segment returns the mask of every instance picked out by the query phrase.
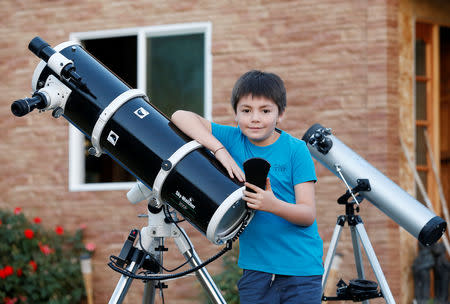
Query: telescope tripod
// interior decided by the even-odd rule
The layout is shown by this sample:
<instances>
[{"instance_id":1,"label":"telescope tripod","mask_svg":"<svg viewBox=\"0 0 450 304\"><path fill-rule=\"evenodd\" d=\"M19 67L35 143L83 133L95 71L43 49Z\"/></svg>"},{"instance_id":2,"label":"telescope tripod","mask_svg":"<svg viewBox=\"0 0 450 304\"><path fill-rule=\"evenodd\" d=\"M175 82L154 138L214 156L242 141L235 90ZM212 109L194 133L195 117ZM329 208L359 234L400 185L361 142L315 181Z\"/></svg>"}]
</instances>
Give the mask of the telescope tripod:
<instances>
[{"instance_id":1,"label":"telescope tripod","mask_svg":"<svg viewBox=\"0 0 450 304\"><path fill-rule=\"evenodd\" d=\"M195 275L207 293L211 301L215 304L227 304L205 267L199 267L202 263L187 235L184 230L175 223L167 220L167 217L163 208L154 208L149 203L148 222L148 226L141 229L140 233L136 230L132 230L122 249L120 254L115 263L120 266L129 265L126 267L127 273L123 272L110 299L109 304L117 304L122 303L131 284L134 278L133 274L135 274L142 268L162 277L163 252L168 250L164 246L164 242L165 238L169 237L173 238L180 252L191 266L199 269L195 271ZM149 275L149 279L145 281L143 300L142 304L150 304L154 303L157 288L161 289L168 287L162 282L166 278L154 280ZM136 246L133 245L138 236L140 238ZM171 279L169 274L167 279ZM173 279L177 276L173 274Z\"/></svg>"},{"instance_id":2,"label":"telescope tripod","mask_svg":"<svg viewBox=\"0 0 450 304\"><path fill-rule=\"evenodd\" d=\"M322 289L325 290L328 276L335 254L341 232L346 221L350 229L358 280L351 280L349 287L341 279L338 284L337 297L330 297L323 295L322 300L327 301L351 300L355 302L361 302L368 304L368 299L380 297L384 297L387 304L396 304L375 253L365 229L362 219L359 215L355 215L355 204L357 204L356 211L359 212L359 203L364 199L359 195L355 197L354 194L360 191L370 191L370 186L368 180L358 180L358 186L348 191L338 199L338 204L345 204L346 214L338 216L336 225L331 239L324 266L324 274L322 280ZM377 283L365 280L363 264L359 240L365 250L366 255L372 267L373 271L380 286L381 292L377 292ZM350 197L354 198L352 202L347 202Z\"/></svg>"}]
</instances>

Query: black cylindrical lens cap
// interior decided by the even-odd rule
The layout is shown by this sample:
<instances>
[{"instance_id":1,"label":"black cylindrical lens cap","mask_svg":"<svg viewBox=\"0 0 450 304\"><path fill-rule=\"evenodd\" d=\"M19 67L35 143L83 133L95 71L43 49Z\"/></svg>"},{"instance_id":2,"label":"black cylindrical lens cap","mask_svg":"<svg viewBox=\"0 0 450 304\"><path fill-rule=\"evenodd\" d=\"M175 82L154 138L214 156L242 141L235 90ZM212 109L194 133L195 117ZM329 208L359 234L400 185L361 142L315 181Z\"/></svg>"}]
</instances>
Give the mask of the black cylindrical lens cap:
<instances>
[{"instance_id":1,"label":"black cylindrical lens cap","mask_svg":"<svg viewBox=\"0 0 450 304\"><path fill-rule=\"evenodd\" d=\"M443 219L438 216L434 216L436 217L430 219L422 229L419 234L418 239L424 246L430 246L437 242L444 233L446 229L447 225L447 224Z\"/></svg>"}]
</instances>

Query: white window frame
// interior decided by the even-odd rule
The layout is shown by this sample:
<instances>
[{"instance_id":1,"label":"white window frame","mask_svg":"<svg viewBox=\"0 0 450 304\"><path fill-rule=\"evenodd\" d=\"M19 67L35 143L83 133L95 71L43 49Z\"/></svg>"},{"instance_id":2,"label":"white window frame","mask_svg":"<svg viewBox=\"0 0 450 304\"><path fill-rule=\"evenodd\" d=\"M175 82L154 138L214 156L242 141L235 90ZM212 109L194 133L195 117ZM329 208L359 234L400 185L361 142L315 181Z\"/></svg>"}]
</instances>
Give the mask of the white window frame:
<instances>
[{"instance_id":1,"label":"white window frame","mask_svg":"<svg viewBox=\"0 0 450 304\"><path fill-rule=\"evenodd\" d=\"M199 22L197 23L188 23L143 27L119 29L85 32L75 32L70 34L70 40L77 42L84 40L93 39L109 38L136 35L137 37L137 88L146 92L146 68L147 38L176 35L203 33L205 38L204 45L204 117L210 121L212 117L212 66L211 39L212 27L211 22ZM69 125L69 191L94 191L117 190L129 190L136 182L85 183L85 175L84 136L74 125Z\"/></svg>"}]
</instances>

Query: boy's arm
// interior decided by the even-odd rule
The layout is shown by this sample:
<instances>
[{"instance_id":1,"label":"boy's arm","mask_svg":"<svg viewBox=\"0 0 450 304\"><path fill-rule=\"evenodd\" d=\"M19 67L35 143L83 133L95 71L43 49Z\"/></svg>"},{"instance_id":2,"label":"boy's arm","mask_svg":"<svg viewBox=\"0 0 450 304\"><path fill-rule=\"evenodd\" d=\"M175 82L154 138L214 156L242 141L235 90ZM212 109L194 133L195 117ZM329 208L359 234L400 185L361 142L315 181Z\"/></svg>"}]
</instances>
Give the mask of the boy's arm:
<instances>
[{"instance_id":1,"label":"boy's arm","mask_svg":"<svg viewBox=\"0 0 450 304\"><path fill-rule=\"evenodd\" d=\"M235 177L242 182L245 180L244 174L226 149L218 139L213 136L211 124L209 121L197 114L189 111L179 110L172 114L171 120L177 127L187 135L198 142L206 148L213 152L217 160L219 160L228 172L231 178Z\"/></svg>"},{"instance_id":2,"label":"boy's arm","mask_svg":"<svg viewBox=\"0 0 450 304\"><path fill-rule=\"evenodd\" d=\"M254 185L245 182L246 186L256 191L256 194L245 190L243 199L247 202L248 206L253 209L270 212L283 218L295 224L303 226L309 226L314 223L316 216L314 182L307 182L298 184L294 186L296 200L295 204L288 203L277 198L274 195L271 188L269 179L267 179L266 190L264 190Z\"/></svg>"}]
</instances>

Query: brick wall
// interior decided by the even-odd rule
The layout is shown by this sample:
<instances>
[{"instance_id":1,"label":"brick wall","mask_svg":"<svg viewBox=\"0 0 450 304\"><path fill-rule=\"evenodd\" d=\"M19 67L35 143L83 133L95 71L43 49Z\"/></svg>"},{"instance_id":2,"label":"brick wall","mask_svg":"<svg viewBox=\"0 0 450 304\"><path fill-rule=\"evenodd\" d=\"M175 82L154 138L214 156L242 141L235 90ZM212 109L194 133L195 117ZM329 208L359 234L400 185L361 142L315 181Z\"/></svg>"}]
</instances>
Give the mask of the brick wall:
<instances>
[{"instance_id":1,"label":"brick wall","mask_svg":"<svg viewBox=\"0 0 450 304\"><path fill-rule=\"evenodd\" d=\"M70 230L87 223L86 240L97 244L94 260L95 303L105 303L112 293L119 277L106 266L110 254L118 254L129 229L144 226L146 221L137 218L137 214L145 212L145 205L132 206L125 198L125 191L96 192L68 192L68 123L45 114L33 113L23 118L12 117L9 107L12 101L29 95L32 72L39 60L27 50L28 42L37 34L53 45L67 40L71 32L112 29L189 22L212 21L213 85L213 117L219 123L233 123L229 97L231 89L238 76L249 69L261 69L278 73L285 81L288 93L288 111L281 127L299 138L314 123L318 122L333 129L339 139L396 182L399 178L398 109L396 83L398 77L397 30L397 1L380 0L350 1L324 0L274 1L176 1L172 0L134 1L21 1L3 0L0 12L0 123L2 132L0 136L0 208L22 207L27 215L42 217L49 227L59 224ZM364 202L361 213L369 236L395 298L400 297L399 227L369 202ZM318 222L326 253L336 220L336 216L344 212L335 199L345 192L344 185L326 169L317 163L318 182L317 187ZM165 302L183 304L196 303L200 287L193 277L169 283ZM345 280L356 278L352 248L348 231L344 230L338 249L344 260L339 270ZM204 259L220 249L208 243L204 237L188 225L184 225L200 255ZM125 303L139 303L142 293L142 283L134 282ZM165 260L169 267L183 260L170 242L171 249ZM213 274L220 271L220 263L216 262L207 269ZM368 265L365 269L369 279L375 279Z\"/></svg>"}]
</instances>

